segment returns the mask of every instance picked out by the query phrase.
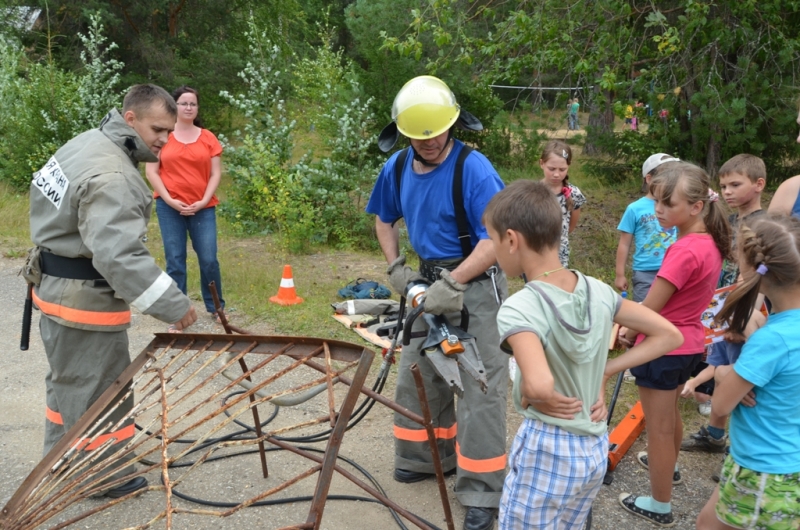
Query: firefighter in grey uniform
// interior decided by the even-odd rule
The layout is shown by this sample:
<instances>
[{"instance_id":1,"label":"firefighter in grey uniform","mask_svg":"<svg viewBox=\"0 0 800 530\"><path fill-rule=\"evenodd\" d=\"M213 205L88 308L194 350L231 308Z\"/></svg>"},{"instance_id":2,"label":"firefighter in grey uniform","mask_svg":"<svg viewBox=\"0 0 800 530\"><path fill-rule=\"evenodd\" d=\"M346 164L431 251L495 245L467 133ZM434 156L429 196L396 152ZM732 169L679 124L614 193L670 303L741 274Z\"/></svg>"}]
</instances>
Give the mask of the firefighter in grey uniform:
<instances>
[{"instance_id":1,"label":"firefighter in grey uniform","mask_svg":"<svg viewBox=\"0 0 800 530\"><path fill-rule=\"evenodd\" d=\"M445 83L435 77L423 76L411 80L397 93L392 110L393 122L379 135L379 147L387 153L402 134L410 139L411 147L392 156L381 171L366 210L376 215L376 232L383 252L390 265L387 271L392 287L402 294L410 281L423 277L431 283L425 297L425 311L432 314L446 314L453 324L460 321L459 313L465 304L470 314L468 333L476 337L477 348L485 370L488 387L485 395L476 381L462 372L463 395L456 406L451 388L419 353L425 338L413 338L409 346L404 346L399 363L396 396L397 403L421 415L420 407L410 367L417 362L422 372L444 471L457 470L455 496L467 509L464 524L466 530L492 529L501 497L506 463L506 398L508 383L508 359L501 353L495 315L507 291L505 275L496 267L493 246L481 222L484 208L495 193L503 188L503 182L486 157L451 137L454 126L477 131L483 128L478 120L456 104L455 97ZM434 468L424 428L395 413L395 481L411 483L433 476ZM396 221L404 217L411 245L420 257L420 272L405 266L405 257L399 254L399 230ZM415 335L426 328L419 318L412 327Z\"/></svg>"},{"instance_id":2,"label":"firefighter in grey uniform","mask_svg":"<svg viewBox=\"0 0 800 530\"><path fill-rule=\"evenodd\" d=\"M165 90L152 85L134 86L125 97L122 114L112 109L97 128L87 131L66 142L33 178L30 190L30 226L34 247L25 268L26 279L34 284L33 301L41 312L40 330L50 368L46 378L46 423L44 451L45 455L130 364L127 332L131 319L131 307L182 329L197 319L189 300L156 264L144 244L153 199L138 170L138 162L154 162L176 120L176 104ZM132 396L109 417L114 430L83 447L88 452L111 440L105 456L124 446L134 434L133 420L118 422L133 408ZM145 487L148 482L141 476L99 493L116 498ZM134 468L123 459L103 483L131 474Z\"/></svg>"}]
</instances>

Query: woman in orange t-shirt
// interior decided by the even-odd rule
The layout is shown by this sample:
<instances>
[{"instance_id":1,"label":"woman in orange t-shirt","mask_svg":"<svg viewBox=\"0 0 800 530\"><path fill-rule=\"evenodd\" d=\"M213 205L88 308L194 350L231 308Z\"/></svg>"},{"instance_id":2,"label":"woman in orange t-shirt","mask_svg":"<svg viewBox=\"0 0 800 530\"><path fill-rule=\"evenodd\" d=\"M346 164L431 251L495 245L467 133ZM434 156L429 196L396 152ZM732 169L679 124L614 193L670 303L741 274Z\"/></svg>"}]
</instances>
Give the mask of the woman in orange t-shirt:
<instances>
[{"instance_id":1,"label":"woman in orange t-shirt","mask_svg":"<svg viewBox=\"0 0 800 530\"><path fill-rule=\"evenodd\" d=\"M224 308L220 269L217 257L217 233L215 207L219 202L215 194L221 178L221 145L213 133L200 127L198 119L198 91L183 85L172 94L179 108L176 125L159 155L160 162L146 164L146 174L155 192L157 214L163 241L168 274L183 292L187 292L186 268L187 248L187 232L198 259L201 278L201 290L206 308L214 320L219 321L208 285L213 280L219 295L220 303Z\"/></svg>"}]
</instances>

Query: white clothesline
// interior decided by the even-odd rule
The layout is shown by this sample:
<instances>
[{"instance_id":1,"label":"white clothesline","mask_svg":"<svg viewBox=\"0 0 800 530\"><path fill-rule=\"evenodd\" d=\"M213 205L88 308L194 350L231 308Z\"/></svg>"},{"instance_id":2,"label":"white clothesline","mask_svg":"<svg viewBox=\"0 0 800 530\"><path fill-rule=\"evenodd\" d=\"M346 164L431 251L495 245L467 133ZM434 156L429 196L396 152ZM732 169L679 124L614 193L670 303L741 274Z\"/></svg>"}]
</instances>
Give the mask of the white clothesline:
<instances>
[{"instance_id":1,"label":"white clothesline","mask_svg":"<svg viewBox=\"0 0 800 530\"><path fill-rule=\"evenodd\" d=\"M582 87L533 87L529 86L525 87L519 86L493 85L489 85L489 87L494 88L516 89L519 90L557 90L561 91L570 90L575 90L590 89L594 86Z\"/></svg>"}]
</instances>

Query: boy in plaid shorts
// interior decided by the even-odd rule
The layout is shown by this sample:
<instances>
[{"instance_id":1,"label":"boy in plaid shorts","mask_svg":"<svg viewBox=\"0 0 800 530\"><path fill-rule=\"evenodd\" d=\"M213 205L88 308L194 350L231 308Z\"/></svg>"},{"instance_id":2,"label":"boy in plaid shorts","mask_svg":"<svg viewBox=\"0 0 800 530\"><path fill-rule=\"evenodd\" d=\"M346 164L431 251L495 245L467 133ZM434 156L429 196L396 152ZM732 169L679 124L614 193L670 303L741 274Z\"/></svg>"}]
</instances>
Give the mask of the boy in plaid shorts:
<instances>
[{"instance_id":1,"label":"boy in plaid shorts","mask_svg":"<svg viewBox=\"0 0 800 530\"><path fill-rule=\"evenodd\" d=\"M518 366L513 386L515 409L525 417L509 453L509 471L504 484L499 516L501 529L554 529L581 528L602 482L606 469L608 443L604 395L605 383L613 374L656 358L680 346L684 338L674 326L654 312L631 301L624 300L608 285L562 266L559 260L561 221L560 207L554 195L541 182L519 180L495 195L486 208L483 219L494 246L499 265L511 276L526 274L530 281L503 304L497 316L503 350L513 354ZM614 322L642 331L647 339L618 358L608 360L607 355Z\"/></svg>"}]
</instances>

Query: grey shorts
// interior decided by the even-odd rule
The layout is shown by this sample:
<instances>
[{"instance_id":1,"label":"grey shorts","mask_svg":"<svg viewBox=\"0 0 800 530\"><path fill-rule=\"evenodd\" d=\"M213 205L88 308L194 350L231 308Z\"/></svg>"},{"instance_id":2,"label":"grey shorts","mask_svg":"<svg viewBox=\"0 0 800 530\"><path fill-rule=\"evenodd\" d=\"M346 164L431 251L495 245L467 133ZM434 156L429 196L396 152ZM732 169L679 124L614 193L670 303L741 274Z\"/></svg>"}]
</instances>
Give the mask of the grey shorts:
<instances>
[{"instance_id":1,"label":"grey shorts","mask_svg":"<svg viewBox=\"0 0 800 530\"><path fill-rule=\"evenodd\" d=\"M632 279L633 285L633 302L640 302L644 300L650 288L656 277L658 270L650 271L638 271L634 270Z\"/></svg>"}]
</instances>

